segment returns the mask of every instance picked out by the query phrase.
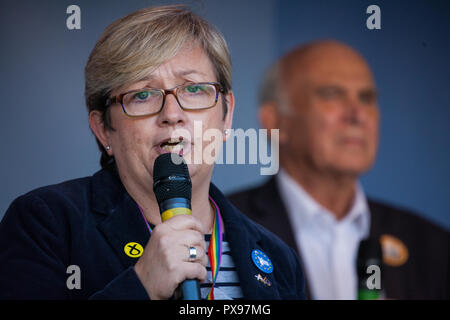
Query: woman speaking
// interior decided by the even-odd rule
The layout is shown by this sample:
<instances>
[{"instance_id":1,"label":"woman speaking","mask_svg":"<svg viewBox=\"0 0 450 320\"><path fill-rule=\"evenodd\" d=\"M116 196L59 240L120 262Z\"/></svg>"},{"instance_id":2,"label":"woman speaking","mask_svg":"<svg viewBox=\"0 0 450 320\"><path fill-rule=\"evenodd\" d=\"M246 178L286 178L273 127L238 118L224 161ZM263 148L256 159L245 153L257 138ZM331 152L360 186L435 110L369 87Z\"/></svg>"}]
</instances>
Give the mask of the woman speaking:
<instances>
[{"instance_id":1,"label":"woman speaking","mask_svg":"<svg viewBox=\"0 0 450 320\"><path fill-rule=\"evenodd\" d=\"M101 151L101 170L91 176L37 189L17 198L10 206L0 225L0 299L163 299L178 298L181 284L188 280L196 280L200 285L200 299L302 299L304 295L304 280L299 261L294 252L272 234L248 219L228 202L220 191L210 181L214 165L207 161L187 162L192 187L191 214L171 216L169 220L161 218L158 200L154 192L154 161L165 153L176 154L186 159L210 142L194 136L194 123L201 124L202 132L213 130L223 132L223 142L231 126L235 102L231 86L231 62L226 42L216 29L184 7L166 6L141 9L111 24L101 36L90 55L85 70L85 93L90 125Z\"/></svg>"}]
</instances>

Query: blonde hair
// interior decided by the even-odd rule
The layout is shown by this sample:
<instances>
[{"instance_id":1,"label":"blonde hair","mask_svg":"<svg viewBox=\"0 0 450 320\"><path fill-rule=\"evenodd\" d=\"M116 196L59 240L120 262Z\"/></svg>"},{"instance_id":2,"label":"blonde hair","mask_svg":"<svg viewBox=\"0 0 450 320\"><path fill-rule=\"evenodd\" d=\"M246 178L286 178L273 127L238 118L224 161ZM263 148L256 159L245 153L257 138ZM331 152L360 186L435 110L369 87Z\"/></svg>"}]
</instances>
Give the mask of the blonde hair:
<instances>
[{"instance_id":1,"label":"blonde hair","mask_svg":"<svg viewBox=\"0 0 450 320\"><path fill-rule=\"evenodd\" d=\"M103 112L103 120L106 128L113 130L110 124L109 113L105 105L112 91L141 80L147 76L167 60L175 56L185 44L198 43L205 51L212 63L218 81L221 85L225 95L231 90L232 80L231 59L225 39L216 28L184 6L178 5L151 7L138 10L116 21L107 27L100 37L90 55L85 68L85 98L88 111L98 110ZM98 146L102 152L102 158L100 162L103 168L111 159L97 138ZM226 103L224 103L224 114L226 114Z\"/></svg>"}]
</instances>

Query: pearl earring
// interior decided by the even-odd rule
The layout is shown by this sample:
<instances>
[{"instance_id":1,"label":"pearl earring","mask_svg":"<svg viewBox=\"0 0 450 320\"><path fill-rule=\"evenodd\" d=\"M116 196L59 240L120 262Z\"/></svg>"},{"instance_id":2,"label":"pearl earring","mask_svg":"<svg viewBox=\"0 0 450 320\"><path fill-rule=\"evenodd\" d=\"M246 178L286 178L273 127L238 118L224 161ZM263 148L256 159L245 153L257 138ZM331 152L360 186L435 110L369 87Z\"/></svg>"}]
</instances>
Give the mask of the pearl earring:
<instances>
[{"instance_id":1,"label":"pearl earring","mask_svg":"<svg viewBox=\"0 0 450 320\"><path fill-rule=\"evenodd\" d=\"M225 129L224 132L225 135L228 135L229 134L229 130L227 129Z\"/></svg>"},{"instance_id":2,"label":"pearl earring","mask_svg":"<svg viewBox=\"0 0 450 320\"><path fill-rule=\"evenodd\" d=\"M104 148L108 151L110 150L110 146L108 145Z\"/></svg>"}]
</instances>

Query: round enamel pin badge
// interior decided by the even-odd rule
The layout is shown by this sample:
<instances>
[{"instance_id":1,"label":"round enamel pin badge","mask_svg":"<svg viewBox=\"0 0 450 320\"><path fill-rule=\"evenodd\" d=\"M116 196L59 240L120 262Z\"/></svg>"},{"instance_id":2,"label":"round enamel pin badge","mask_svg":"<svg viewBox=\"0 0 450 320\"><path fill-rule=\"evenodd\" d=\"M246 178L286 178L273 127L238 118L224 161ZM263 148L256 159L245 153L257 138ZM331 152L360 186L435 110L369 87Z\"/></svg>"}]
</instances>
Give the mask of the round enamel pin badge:
<instances>
[{"instance_id":1,"label":"round enamel pin badge","mask_svg":"<svg viewBox=\"0 0 450 320\"><path fill-rule=\"evenodd\" d=\"M399 267L405 264L408 259L409 255L409 251L404 242L397 238L391 235L383 234L380 238L380 240L383 252L383 262L387 265L395 267Z\"/></svg>"},{"instance_id":2,"label":"round enamel pin badge","mask_svg":"<svg viewBox=\"0 0 450 320\"><path fill-rule=\"evenodd\" d=\"M263 252L259 250L255 249L256 250L253 250L251 255L252 257L253 262L259 270L263 271L264 273L268 273L268 274L273 272L273 265L269 257Z\"/></svg>"},{"instance_id":3,"label":"round enamel pin badge","mask_svg":"<svg viewBox=\"0 0 450 320\"><path fill-rule=\"evenodd\" d=\"M132 258L136 258L140 257L143 253L144 249L139 243L133 242L128 242L124 247L124 251L126 255Z\"/></svg>"}]
</instances>

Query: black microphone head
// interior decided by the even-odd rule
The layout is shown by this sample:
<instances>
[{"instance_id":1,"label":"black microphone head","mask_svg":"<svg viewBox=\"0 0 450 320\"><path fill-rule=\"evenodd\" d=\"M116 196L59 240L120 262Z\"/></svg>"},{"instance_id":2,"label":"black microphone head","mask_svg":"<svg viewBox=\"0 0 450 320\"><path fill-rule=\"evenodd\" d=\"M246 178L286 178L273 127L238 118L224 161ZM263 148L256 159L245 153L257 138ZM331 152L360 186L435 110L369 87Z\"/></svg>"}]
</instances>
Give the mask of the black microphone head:
<instances>
[{"instance_id":1,"label":"black microphone head","mask_svg":"<svg viewBox=\"0 0 450 320\"><path fill-rule=\"evenodd\" d=\"M357 262L358 275L360 279L367 277L367 268L371 265L376 265L382 268L382 249L380 243L377 239L371 238L363 240L360 243L358 251Z\"/></svg>"},{"instance_id":2,"label":"black microphone head","mask_svg":"<svg viewBox=\"0 0 450 320\"><path fill-rule=\"evenodd\" d=\"M192 186L187 165L181 155L173 153L165 153L156 158L153 169L153 189L157 200L159 204L166 200L174 198L183 198L191 200Z\"/></svg>"},{"instance_id":3,"label":"black microphone head","mask_svg":"<svg viewBox=\"0 0 450 320\"><path fill-rule=\"evenodd\" d=\"M361 262L361 264L365 264L369 262L374 262L371 264L380 264L380 263L382 259L382 251L380 243L377 239L371 238L367 238L369 239L362 240L360 243L358 251L358 266Z\"/></svg>"}]
</instances>

